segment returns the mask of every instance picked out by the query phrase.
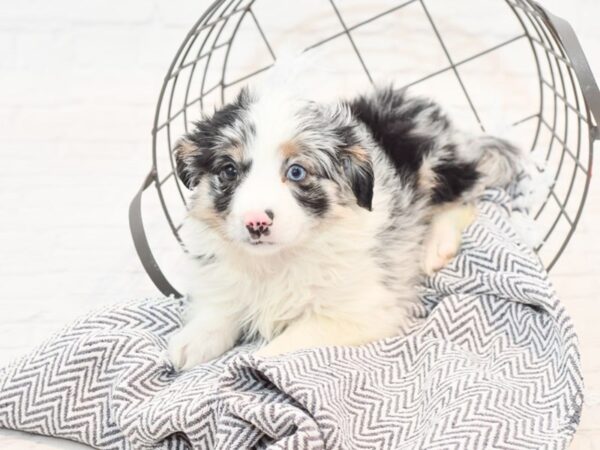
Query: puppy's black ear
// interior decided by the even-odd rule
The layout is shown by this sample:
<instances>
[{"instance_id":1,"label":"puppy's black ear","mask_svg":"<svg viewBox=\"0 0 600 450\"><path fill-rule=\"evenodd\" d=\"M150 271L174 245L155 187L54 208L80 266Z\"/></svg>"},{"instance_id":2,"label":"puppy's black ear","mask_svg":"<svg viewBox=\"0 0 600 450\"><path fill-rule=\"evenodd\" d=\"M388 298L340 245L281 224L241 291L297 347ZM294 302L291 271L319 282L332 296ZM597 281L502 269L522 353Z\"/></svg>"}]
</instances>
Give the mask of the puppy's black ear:
<instances>
[{"instance_id":1,"label":"puppy's black ear","mask_svg":"<svg viewBox=\"0 0 600 450\"><path fill-rule=\"evenodd\" d=\"M342 161L345 174L349 181L353 192L357 200L358 205L370 211L372 210L372 204L374 185L374 173L371 159L365 149L359 146L352 146L344 151Z\"/></svg>"},{"instance_id":2,"label":"puppy's black ear","mask_svg":"<svg viewBox=\"0 0 600 450\"><path fill-rule=\"evenodd\" d=\"M197 162L201 155L200 149L185 136L177 141L174 153L175 158L177 175L186 187L191 190L199 183L201 172L200 168L196 162Z\"/></svg>"}]
</instances>

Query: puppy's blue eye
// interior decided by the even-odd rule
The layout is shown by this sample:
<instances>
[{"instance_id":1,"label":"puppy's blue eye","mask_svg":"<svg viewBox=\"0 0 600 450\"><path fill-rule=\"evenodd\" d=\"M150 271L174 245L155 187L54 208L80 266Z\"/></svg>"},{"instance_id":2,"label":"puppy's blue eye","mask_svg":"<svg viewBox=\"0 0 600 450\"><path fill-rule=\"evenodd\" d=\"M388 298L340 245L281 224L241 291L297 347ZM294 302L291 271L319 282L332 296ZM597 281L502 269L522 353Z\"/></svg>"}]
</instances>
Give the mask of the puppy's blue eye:
<instances>
[{"instance_id":1,"label":"puppy's blue eye","mask_svg":"<svg viewBox=\"0 0 600 450\"><path fill-rule=\"evenodd\" d=\"M307 173L305 169L301 166L297 164L294 164L289 167L287 171L286 176L290 181L298 182L304 180L306 177Z\"/></svg>"},{"instance_id":2,"label":"puppy's blue eye","mask_svg":"<svg viewBox=\"0 0 600 450\"><path fill-rule=\"evenodd\" d=\"M238 175L238 172L236 168L233 164L227 164L227 165L223 167L219 175L221 179L228 181L232 181L236 179Z\"/></svg>"}]
</instances>

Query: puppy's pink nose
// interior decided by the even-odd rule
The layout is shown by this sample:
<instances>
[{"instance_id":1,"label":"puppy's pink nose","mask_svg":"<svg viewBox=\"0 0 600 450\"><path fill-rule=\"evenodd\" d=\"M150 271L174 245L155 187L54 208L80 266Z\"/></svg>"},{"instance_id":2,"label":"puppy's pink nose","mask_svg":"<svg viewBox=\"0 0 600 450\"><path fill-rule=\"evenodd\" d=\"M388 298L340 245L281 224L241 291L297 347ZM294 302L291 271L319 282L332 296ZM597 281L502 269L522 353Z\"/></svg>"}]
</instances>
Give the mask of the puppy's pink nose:
<instances>
[{"instance_id":1,"label":"puppy's pink nose","mask_svg":"<svg viewBox=\"0 0 600 450\"><path fill-rule=\"evenodd\" d=\"M268 235L270 231L269 228L272 225L274 216L273 212L270 210L263 211L251 211L246 213L243 218L246 227L250 234L253 238L258 239L262 235Z\"/></svg>"}]
</instances>

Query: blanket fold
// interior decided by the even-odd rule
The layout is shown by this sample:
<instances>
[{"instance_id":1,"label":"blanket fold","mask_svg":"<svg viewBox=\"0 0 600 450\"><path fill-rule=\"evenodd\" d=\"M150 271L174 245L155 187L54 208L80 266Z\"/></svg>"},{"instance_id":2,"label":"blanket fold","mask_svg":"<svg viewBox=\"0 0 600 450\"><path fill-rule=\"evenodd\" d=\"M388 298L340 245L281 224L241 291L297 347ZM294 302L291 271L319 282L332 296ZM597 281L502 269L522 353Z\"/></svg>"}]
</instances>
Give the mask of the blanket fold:
<instances>
[{"instance_id":1,"label":"blanket fold","mask_svg":"<svg viewBox=\"0 0 600 450\"><path fill-rule=\"evenodd\" d=\"M461 253L443 270L424 282L420 318L409 335L383 340L359 347L334 347L306 350L270 359L253 356L253 344L237 347L220 358L178 375L165 356L167 338L182 325L181 315L186 301L169 298L138 300L92 313L65 328L33 352L0 371L0 427L72 439L102 449L331 449L566 448L577 426L583 401L580 362L575 331L534 252L521 243L510 222L510 199L504 191L490 190L480 199L478 220L465 231Z\"/></svg>"}]
</instances>

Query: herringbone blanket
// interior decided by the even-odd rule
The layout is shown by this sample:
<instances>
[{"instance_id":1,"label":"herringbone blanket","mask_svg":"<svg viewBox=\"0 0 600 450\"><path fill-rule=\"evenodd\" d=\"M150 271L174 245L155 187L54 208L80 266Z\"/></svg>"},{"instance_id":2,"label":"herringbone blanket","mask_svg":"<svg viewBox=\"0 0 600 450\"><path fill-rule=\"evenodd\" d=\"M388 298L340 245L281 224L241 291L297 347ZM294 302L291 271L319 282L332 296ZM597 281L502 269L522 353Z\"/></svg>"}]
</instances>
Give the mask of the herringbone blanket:
<instances>
[{"instance_id":1,"label":"herringbone blanket","mask_svg":"<svg viewBox=\"0 0 600 450\"><path fill-rule=\"evenodd\" d=\"M103 449L241 449L252 448L285 449L461 449L512 448L517 449L566 448L576 428L582 404L582 382L576 334L534 253L521 243L509 222L509 196L499 191L489 191L479 204L480 218L465 233L461 254L443 271L426 281L423 291L423 318L408 337L388 339L358 348L328 348L303 351L271 360L252 357L251 346L237 348L218 360L181 374L174 373L165 356L166 339L181 325L182 301L166 298L131 302L101 311L77 321L29 355L0 371L0 426L72 439Z\"/></svg>"}]
</instances>

